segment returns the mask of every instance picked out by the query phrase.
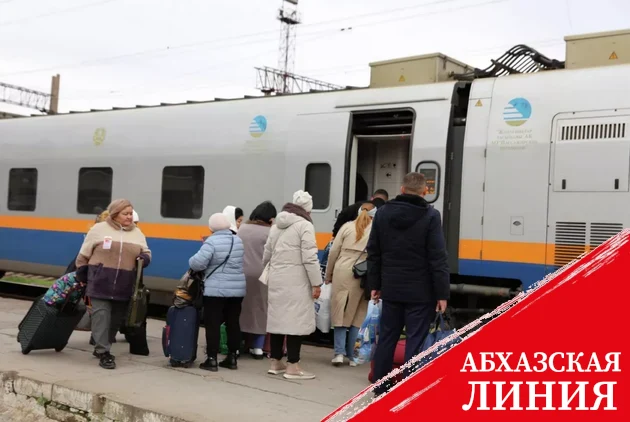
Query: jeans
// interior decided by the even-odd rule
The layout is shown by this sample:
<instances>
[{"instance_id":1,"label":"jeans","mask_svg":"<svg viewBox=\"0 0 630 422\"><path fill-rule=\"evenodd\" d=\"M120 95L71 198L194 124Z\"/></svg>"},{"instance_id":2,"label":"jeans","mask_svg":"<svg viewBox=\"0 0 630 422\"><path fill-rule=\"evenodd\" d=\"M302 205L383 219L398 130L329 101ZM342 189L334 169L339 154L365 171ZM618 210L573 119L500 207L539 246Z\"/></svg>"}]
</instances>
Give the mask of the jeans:
<instances>
[{"instance_id":1,"label":"jeans","mask_svg":"<svg viewBox=\"0 0 630 422\"><path fill-rule=\"evenodd\" d=\"M230 353L237 353L240 349L241 340L240 321L239 322L243 297L237 298L209 297L203 296L204 316L204 321L206 332L207 354L208 358L212 357L216 358L219 352L220 346L220 328L223 321L225 321L228 345L228 349Z\"/></svg>"},{"instance_id":2,"label":"jeans","mask_svg":"<svg viewBox=\"0 0 630 422\"><path fill-rule=\"evenodd\" d=\"M354 359L354 349L356 340L358 335L359 329L358 327L351 326L347 332L348 328L344 327L334 327L334 351L335 355L344 355L350 359Z\"/></svg>"},{"instance_id":3,"label":"jeans","mask_svg":"<svg viewBox=\"0 0 630 422\"><path fill-rule=\"evenodd\" d=\"M286 335L287 343L287 362L291 364L299 363L300 359L300 353L302 341L302 336ZM283 356L284 335L280 334L270 334L271 358L277 360L281 360Z\"/></svg>"},{"instance_id":4,"label":"jeans","mask_svg":"<svg viewBox=\"0 0 630 422\"><path fill-rule=\"evenodd\" d=\"M250 334L251 338L251 348L256 349L263 349L266 337L266 335Z\"/></svg>"}]
</instances>

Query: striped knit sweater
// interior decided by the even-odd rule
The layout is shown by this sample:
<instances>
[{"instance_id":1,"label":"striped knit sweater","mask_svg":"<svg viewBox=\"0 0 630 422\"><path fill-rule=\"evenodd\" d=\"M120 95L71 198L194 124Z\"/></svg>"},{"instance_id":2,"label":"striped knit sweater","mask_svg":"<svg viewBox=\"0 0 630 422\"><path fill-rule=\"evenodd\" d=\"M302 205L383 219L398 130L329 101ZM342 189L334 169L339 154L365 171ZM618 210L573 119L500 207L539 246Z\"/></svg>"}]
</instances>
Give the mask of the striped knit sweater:
<instances>
[{"instance_id":1,"label":"striped knit sweater","mask_svg":"<svg viewBox=\"0 0 630 422\"><path fill-rule=\"evenodd\" d=\"M129 300L133 293L136 269L136 260L139 256L144 259L144 267L148 266L151 259L151 252L148 248L145 236L138 227L134 225L124 228L109 218L108 220L94 225L87 234L76 261L77 272L87 272L87 296L92 298L125 301Z\"/></svg>"}]
</instances>

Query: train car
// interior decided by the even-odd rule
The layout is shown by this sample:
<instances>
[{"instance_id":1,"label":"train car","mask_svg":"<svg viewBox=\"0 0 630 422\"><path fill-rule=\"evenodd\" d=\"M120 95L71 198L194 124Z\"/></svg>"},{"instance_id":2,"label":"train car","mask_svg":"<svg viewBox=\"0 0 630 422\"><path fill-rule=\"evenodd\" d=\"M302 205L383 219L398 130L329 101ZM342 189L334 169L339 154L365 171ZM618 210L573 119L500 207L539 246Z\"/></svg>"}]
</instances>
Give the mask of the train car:
<instances>
[{"instance_id":1,"label":"train car","mask_svg":"<svg viewBox=\"0 0 630 422\"><path fill-rule=\"evenodd\" d=\"M630 64L574 70L558 70L520 75L399 87L362 89L13 119L0 122L0 270L58 276L77 252L96 214L114 198L129 198L141 217L140 227L147 236L154 257L145 277L156 303L170 304L174 287L208 231L207 217L229 205L241 207L247 216L260 201L271 200L279 209L298 188L308 190L314 197L313 218L320 250L328 243L337 213L355 198L356 175L360 173L371 191L383 187L393 196L399 192L403 175L412 170L426 174L430 188L426 199L441 212L452 274L453 306L461 310L483 308L487 296L503 298L529 286L630 224L630 88L621 81L630 79Z\"/></svg>"}]
</instances>

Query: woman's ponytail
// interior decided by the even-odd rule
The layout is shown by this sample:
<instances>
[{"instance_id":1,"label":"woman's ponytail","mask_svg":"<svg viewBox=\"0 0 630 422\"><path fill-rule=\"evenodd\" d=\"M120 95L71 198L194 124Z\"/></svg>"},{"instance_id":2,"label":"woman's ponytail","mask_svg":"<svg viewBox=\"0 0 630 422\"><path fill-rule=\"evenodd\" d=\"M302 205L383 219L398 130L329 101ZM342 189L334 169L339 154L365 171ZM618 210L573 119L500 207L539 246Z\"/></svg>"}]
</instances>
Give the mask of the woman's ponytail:
<instances>
[{"instance_id":1,"label":"woman's ponytail","mask_svg":"<svg viewBox=\"0 0 630 422\"><path fill-rule=\"evenodd\" d=\"M360 241L364 234L366 229L369 225L371 223L371 219L368 213L368 210L362 208L358 217L355 221L356 233L356 242Z\"/></svg>"}]
</instances>

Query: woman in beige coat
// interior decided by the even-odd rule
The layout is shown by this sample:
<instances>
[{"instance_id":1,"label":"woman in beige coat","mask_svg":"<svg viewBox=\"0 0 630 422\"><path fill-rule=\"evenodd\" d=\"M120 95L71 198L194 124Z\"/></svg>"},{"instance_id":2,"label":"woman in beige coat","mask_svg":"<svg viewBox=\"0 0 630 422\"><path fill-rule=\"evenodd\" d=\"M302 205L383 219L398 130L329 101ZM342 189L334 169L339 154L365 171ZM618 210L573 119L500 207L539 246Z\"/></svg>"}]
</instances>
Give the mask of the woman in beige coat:
<instances>
[{"instance_id":1,"label":"woman in beige coat","mask_svg":"<svg viewBox=\"0 0 630 422\"><path fill-rule=\"evenodd\" d=\"M268 300L267 331L270 335L271 351L271 367L268 372L275 375L283 373L286 379L313 379L315 375L303 371L299 366L302 337L309 335L316 330L314 300L320 297L322 279L314 228L310 215L313 206L311 194L300 190L293 195L293 203L286 204L277 216L266 243L263 258L263 265L268 265L267 272L262 275L268 286ZM284 337L286 336L288 366L282 364Z\"/></svg>"},{"instance_id":2,"label":"woman in beige coat","mask_svg":"<svg viewBox=\"0 0 630 422\"><path fill-rule=\"evenodd\" d=\"M338 366L344 364L344 355L348 358L350 366L357 366L354 357L354 348L359 329L367 314L368 301L364 299L363 290L360 286L360 280L354 277L352 269L355 264L366 259L365 249L370 235L372 220L376 212L375 204L371 201L363 204L359 210L358 218L343 225L335 238L329 254L325 278L327 284L332 283L331 308L331 322L334 329L334 357L331 364Z\"/></svg>"}]
</instances>

